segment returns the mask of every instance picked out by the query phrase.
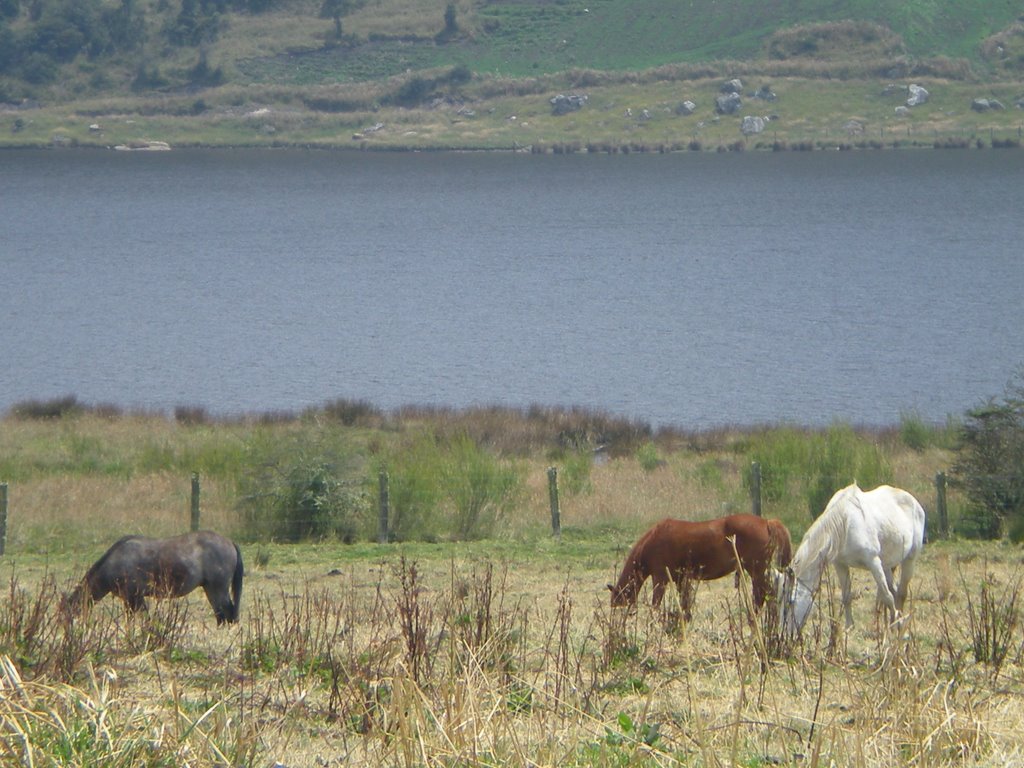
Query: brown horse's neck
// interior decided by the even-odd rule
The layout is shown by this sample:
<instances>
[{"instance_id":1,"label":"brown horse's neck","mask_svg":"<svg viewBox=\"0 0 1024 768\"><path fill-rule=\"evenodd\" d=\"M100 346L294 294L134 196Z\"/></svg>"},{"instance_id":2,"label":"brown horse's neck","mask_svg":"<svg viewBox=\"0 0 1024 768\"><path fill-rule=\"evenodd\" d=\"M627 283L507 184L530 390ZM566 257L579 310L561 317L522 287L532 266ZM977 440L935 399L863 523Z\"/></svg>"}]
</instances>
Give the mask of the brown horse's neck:
<instances>
[{"instance_id":1,"label":"brown horse's neck","mask_svg":"<svg viewBox=\"0 0 1024 768\"><path fill-rule=\"evenodd\" d=\"M612 587L612 606L635 605L640 588L648 576L648 574L643 556L643 549L651 535L649 530L632 548L627 556L621 573L616 585Z\"/></svg>"}]
</instances>

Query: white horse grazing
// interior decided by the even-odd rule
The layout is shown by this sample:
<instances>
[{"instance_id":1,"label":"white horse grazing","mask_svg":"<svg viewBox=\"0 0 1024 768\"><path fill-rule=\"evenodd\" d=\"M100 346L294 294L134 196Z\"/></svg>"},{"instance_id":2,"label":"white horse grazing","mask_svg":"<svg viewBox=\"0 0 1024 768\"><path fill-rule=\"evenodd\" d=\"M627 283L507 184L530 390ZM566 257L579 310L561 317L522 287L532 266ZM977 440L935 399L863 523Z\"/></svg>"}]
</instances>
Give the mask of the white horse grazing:
<instances>
[{"instance_id":1,"label":"white horse grazing","mask_svg":"<svg viewBox=\"0 0 1024 768\"><path fill-rule=\"evenodd\" d=\"M878 600L887 607L891 620L895 620L903 608L916 557L922 550L925 532L925 512L920 503L907 491L885 485L866 493L854 484L837 491L830 500L825 510L805 534L781 583L779 599L780 625L793 634L801 629L807 618L824 571L830 562L834 565L840 584L847 628L853 625L850 567L871 571L878 586ZM898 565L900 569L899 586L894 586L893 571Z\"/></svg>"}]
</instances>

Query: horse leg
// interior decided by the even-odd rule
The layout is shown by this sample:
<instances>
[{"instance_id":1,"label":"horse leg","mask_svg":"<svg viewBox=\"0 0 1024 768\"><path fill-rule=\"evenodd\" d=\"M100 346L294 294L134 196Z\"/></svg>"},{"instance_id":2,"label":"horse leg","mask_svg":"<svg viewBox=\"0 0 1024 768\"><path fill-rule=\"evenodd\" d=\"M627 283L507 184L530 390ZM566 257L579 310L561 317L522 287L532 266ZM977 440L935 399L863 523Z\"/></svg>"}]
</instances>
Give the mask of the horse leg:
<instances>
[{"instance_id":1,"label":"horse leg","mask_svg":"<svg viewBox=\"0 0 1024 768\"><path fill-rule=\"evenodd\" d=\"M883 563L882 570L885 579L885 583L889 595L895 595L896 591L892 569L887 567ZM879 585L877 593L877 604L879 607L888 605L883 588Z\"/></svg>"},{"instance_id":2,"label":"horse leg","mask_svg":"<svg viewBox=\"0 0 1024 768\"><path fill-rule=\"evenodd\" d=\"M912 557L905 560L900 567L900 575L898 587L896 591L895 604L897 611L902 611L905 603L909 588L909 583L914 571L914 558Z\"/></svg>"},{"instance_id":3,"label":"horse leg","mask_svg":"<svg viewBox=\"0 0 1024 768\"><path fill-rule=\"evenodd\" d=\"M834 565L840 585L842 606L844 611L846 628L852 627L854 623L852 615L852 589L850 571L849 567L838 562Z\"/></svg>"},{"instance_id":4,"label":"horse leg","mask_svg":"<svg viewBox=\"0 0 1024 768\"><path fill-rule=\"evenodd\" d=\"M135 613L144 612L148 609L145 597L144 591L134 590L123 591L120 595L130 613L135 614Z\"/></svg>"},{"instance_id":5,"label":"horse leg","mask_svg":"<svg viewBox=\"0 0 1024 768\"><path fill-rule=\"evenodd\" d=\"M768 587L767 570L748 571L751 578L752 588L753 604L755 612L759 612L763 606L768 593Z\"/></svg>"},{"instance_id":6,"label":"horse leg","mask_svg":"<svg viewBox=\"0 0 1024 768\"><path fill-rule=\"evenodd\" d=\"M209 602L214 611L218 625L234 621L234 607L232 602L226 585L205 585L204 591Z\"/></svg>"},{"instance_id":7,"label":"horse leg","mask_svg":"<svg viewBox=\"0 0 1024 768\"><path fill-rule=\"evenodd\" d=\"M676 584L679 596L681 610L683 615L684 621L690 622L692 618L692 608L696 591L696 585L694 580L685 573L680 573L676 580Z\"/></svg>"},{"instance_id":8,"label":"horse leg","mask_svg":"<svg viewBox=\"0 0 1024 768\"><path fill-rule=\"evenodd\" d=\"M667 585L669 577L667 573L663 571L660 572L656 571L651 575L652 583L652 604L655 608L660 607Z\"/></svg>"},{"instance_id":9,"label":"horse leg","mask_svg":"<svg viewBox=\"0 0 1024 768\"><path fill-rule=\"evenodd\" d=\"M897 613L896 601L891 588L890 589L891 574L887 574L886 570L883 566L879 557L874 557L869 564L869 569L875 579L878 589L878 596L881 602L887 607L890 616L890 620L895 620Z\"/></svg>"}]
</instances>

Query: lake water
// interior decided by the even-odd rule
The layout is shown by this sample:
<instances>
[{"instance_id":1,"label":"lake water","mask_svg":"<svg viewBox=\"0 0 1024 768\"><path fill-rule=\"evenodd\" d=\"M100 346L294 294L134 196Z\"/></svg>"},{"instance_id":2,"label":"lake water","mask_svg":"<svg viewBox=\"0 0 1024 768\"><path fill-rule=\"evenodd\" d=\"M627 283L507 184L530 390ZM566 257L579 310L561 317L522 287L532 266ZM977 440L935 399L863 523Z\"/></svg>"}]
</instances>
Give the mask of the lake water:
<instances>
[{"instance_id":1,"label":"lake water","mask_svg":"<svg viewBox=\"0 0 1024 768\"><path fill-rule=\"evenodd\" d=\"M576 156L176 150L171 152L23 151L0 153L0 410L20 401L75 394L81 401L169 411L179 405L201 406L216 414L299 409L340 397L367 400L387 410L403 405L578 405L685 429L766 422L892 424L908 411L937 422L999 394L1024 360L1023 153L1009 150Z\"/></svg>"}]
</instances>

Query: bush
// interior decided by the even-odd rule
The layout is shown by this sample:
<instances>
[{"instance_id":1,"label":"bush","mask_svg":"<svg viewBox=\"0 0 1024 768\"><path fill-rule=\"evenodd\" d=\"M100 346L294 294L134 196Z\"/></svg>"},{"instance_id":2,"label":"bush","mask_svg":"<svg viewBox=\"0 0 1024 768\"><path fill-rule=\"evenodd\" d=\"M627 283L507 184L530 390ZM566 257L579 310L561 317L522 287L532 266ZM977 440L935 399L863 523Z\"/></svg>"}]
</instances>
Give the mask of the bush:
<instances>
[{"instance_id":1,"label":"bush","mask_svg":"<svg viewBox=\"0 0 1024 768\"><path fill-rule=\"evenodd\" d=\"M636 457L642 469L646 472L651 472L665 464L659 455L657 448L652 442L646 442L637 449Z\"/></svg>"},{"instance_id":2,"label":"bush","mask_svg":"<svg viewBox=\"0 0 1024 768\"><path fill-rule=\"evenodd\" d=\"M781 501L791 491L793 486L807 475L810 469L811 443L807 434L792 428L780 428L766 431L757 435L747 457L750 462L757 462L760 466L762 499L771 502ZM749 473L745 473L744 477L748 490L750 481Z\"/></svg>"},{"instance_id":3,"label":"bush","mask_svg":"<svg viewBox=\"0 0 1024 768\"><path fill-rule=\"evenodd\" d=\"M85 409L73 394L61 397L45 400L29 400L16 403L11 409L11 414L16 418L30 420L39 420L58 419L79 414Z\"/></svg>"},{"instance_id":4,"label":"bush","mask_svg":"<svg viewBox=\"0 0 1024 768\"><path fill-rule=\"evenodd\" d=\"M1024 368L1020 368L1007 388L1001 400L991 399L983 405L968 411L960 436L957 459L952 470L952 481L966 490L969 508L965 517L977 527L979 535L995 539L1008 527L1015 538L1024 536Z\"/></svg>"},{"instance_id":5,"label":"bush","mask_svg":"<svg viewBox=\"0 0 1024 768\"><path fill-rule=\"evenodd\" d=\"M564 453L559 474L559 484L560 490L568 495L573 496L588 493L592 490L591 474L594 463L592 452L574 451Z\"/></svg>"},{"instance_id":6,"label":"bush","mask_svg":"<svg viewBox=\"0 0 1024 768\"><path fill-rule=\"evenodd\" d=\"M499 460L493 455L482 450L469 438L463 437L452 444L444 476L447 495L453 511L451 534L459 540L487 538L494 535L497 523L513 507L521 492L522 480L518 471L512 466Z\"/></svg>"},{"instance_id":7,"label":"bush","mask_svg":"<svg viewBox=\"0 0 1024 768\"><path fill-rule=\"evenodd\" d=\"M442 492L440 481L442 470L441 456L432 435L421 436L377 459L375 477L382 471L387 471L389 480L389 537L395 541L428 540L435 538L439 527L438 510Z\"/></svg>"},{"instance_id":8,"label":"bush","mask_svg":"<svg viewBox=\"0 0 1024 768\"><path fill-rule=\"evenodd\" d=\"M818 516L836 490L856 481L864 489L869 489L890 479L891 471L887 461L878 447L846 425L836 425L821 433L809 433L791 428L773 429L758 435L746 458L760 464L762 500L776 502L802 492L812 519ZM749 489L748 472L744 477Z\"/></svg>"},{"instance_id":9,"label":"bush","mask_svg":"<svg viewBox=\"0 0 1024 768\"><path fill-rule=\"evenodd\" d=\"M520 473L514 466L481 449L472 439L464 435L442 442L431 433L401 447L379 461L377 470L389 472L390 536L397 540L437 540L443 537L459 540L484 538L493 535L497 524L519 498L523 483Z\"/></svg>"},{"instance_id":10,"label":"bush","mask_svg":"<svg viewBox=\"0 0 1024 768\"><path fill-rule=\"evenodd\" d=\"M253 538L289 541L336 538L349 543L369 529L371 499L363 490L363 463L359 454L341 432L309 429L296 432L286 437L276 430L254 441L250 460L251 470L241 478L239 495L242 516Z\"/></svg>"}]
</instances>

